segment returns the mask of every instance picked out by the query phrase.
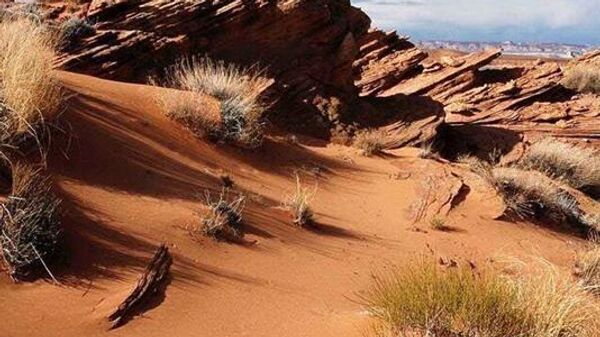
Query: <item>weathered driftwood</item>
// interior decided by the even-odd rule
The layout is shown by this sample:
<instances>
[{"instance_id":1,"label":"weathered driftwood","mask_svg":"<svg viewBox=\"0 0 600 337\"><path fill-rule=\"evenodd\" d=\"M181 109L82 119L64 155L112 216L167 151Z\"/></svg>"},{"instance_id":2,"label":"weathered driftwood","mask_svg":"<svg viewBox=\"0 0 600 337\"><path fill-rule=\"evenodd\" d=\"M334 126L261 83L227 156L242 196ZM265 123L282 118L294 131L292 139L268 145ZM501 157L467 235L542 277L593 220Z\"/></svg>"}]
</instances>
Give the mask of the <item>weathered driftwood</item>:
<instances>
[{"instance_id":1,"label":"weathered driftwood","mask_svg":"<svg viewBox=\"0 0 600 337\"><path fill-rule=\"evenodd\" d=\"M151 296L157 292L163 284L168 274L172 259L165 244L162 244L159 248L141 276L132 292L127 297L118 307L113 313L107 316L112 329L118 327L123 324L139 310L141 305Z\"/></svg>"}]
</instances>

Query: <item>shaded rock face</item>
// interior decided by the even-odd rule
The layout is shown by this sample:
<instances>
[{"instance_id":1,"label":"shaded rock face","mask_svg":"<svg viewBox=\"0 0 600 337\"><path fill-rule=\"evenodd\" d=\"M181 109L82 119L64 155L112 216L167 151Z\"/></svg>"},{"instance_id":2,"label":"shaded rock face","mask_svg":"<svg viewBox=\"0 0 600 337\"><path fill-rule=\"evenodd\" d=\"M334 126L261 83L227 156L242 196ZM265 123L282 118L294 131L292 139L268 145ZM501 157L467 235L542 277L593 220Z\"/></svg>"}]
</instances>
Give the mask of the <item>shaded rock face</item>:
<instances>
[{"instance_id":1,"label":"shaded rock face","mask_svg":"<svg viewBox=\"0 0 600 337\"><path fill-rule=\"evenodd\" d=\"M63 55L58 64L65 69L117 80L144 82L148 75L159 71L185 55L206 55L237 64L267 66L267 74L277 79L273 90L280 104L275 104L274 111L286 110L285 114L275 114L274 119L285 119L286 123L306 132L324 135L331 125L342 117L332 113L326 107L340 101L344 107L357 96L352 76L352 64L358 51L355 37L364 35L370 24L369 17L350 5L350 1L330 0L229 0L225 1L211 0L184 1L175 0L93 0L82 12L95 26L97 33Z\"/></svg>"},{"instance_id":2,"label":"shaded rock face","mask_svg":"<svg viewBox=\"0 0 600 337\"><path fill-rule=\"evenodd\" d=\"M599 139L600 126L594 113L596 98L576 99L560 85L563 74L561 67L555 62L529 61L511 65L497 61L502 51L492 50L465 55L441 56L431 55L415 47L406 37L372 28L368 16L345 0L92 0L80 5L78 15L86 17L97 29L96 34L82 40L79 45L65 52L57 62L65 69L117 80L144 82L148 75L154 75L184 55L205 55L239 64L268 66L267 75L276 79L266 94L275 101L270 119L285 130L327 138L349 139L357 129L367 127L382 128L387 134L389 147L428 143L436 139L457 149L484 154L496 149L498 143L504 143L501 152L508 152L528 139L529 134ZM600 52L584 56L576 62L599 64Z\"/></svg>"},{"instance_id":3,"label":"shaded rock face","mask_svg":"<svg viewBox=\"0 0 600 337\"><path fill-rule=\"evenodd\" d=\"M507 61L496 61L501 54L501 50L490 50L452 58L423 56L411 46L398 46L398 42L389 43L390 35L380 33L368 33L376 37L365 41L361 48L363 58L355 61L355 81L361 96L374 100L404 95L412 97L427 97L443 106L445 118L442 124L437 125L436 134L444 155L453 159L463 153L474 154L487 159L491 153L503 154L522 151L524 144L545 136L569 138L579 141L583 140L598 145L600 137L599 105L600 97L592 95L576 95L562 87L563 69L555 62L533 61L522 61L513 66ZM600 52L593 52L571 62L567 67L579 64L600 65ZM406 130L396 137L406 136Z\"/></svg>"}]
</instances>

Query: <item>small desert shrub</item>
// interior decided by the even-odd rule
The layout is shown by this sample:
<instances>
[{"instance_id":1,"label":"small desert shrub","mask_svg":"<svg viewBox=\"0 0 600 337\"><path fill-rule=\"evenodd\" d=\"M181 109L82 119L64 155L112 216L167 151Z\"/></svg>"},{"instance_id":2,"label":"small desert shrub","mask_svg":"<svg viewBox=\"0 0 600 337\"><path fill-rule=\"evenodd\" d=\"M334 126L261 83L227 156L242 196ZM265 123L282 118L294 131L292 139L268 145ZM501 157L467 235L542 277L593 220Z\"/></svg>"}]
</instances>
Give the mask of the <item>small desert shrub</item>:
<instances>
[{"instance_id":1,"label":"small desert shrub","mask_svg":"<svg viewBox=\"0 0 600 337\"><path fill-rule=\"evenodd\" d=\"M44 28L28 20L8 21L0 22L0 143L15 146L26 137L31 136L36 137L36 133L40 127L44 125L44 118L56 112L60 106L61 98L61 91L53 72L53 60L55 55L53 38Z\"/></svg>"},{"instance_id":2,"label":"small desert shrub","mask_svg":"<svg viewBox=\"0 0 600 337\"><path fill-rule=\"evenodd\" d=\"M291 211L293 218L293 223L298 226L303 227L312 225L314 221L313 217L313 213L310 207L310 203L316 191L311 191L307 188L303 187L300 180L300 176L296 175L296 183L294 193L288 196L284 206Z\"/></svg>"},{"instance_id":3,"label":"small desert shrub","mask_svg":"<svg viewBox=\"0 0 600 337\"><path fill-rule=\"evenodd\" d=\"M418 154L418 157L422 159L435 159L436 155L434 148L432 143L427 143L422 145Z\"/></svg>"},{"instance_id":4,"label":"small desert shrub","mask_svg":"<svg viewBox=\"0 0 600 337\"><path fill-rule=\"evenodd\" d=\"M437 217L435 217L430 220L430 224L431 228L435 230L442 231L448 230L448 226L445 224L445 220L441 218Z\"/></svg>"},{"instance_id":5,"label":"small desert shrub","mask_svg":"<svg viewBox=\"0 0 600 337\"><path fill-rule=\"evenodd\" d=\"M208 213L204 215L201 221L201 225L199 229L194 229L194 233L200 231L203 235L211 237L218 240L236 241L242 239L244 235L243 226L243 219L242 214L245 204L245 197L241 195L228 201L228 189L223 189L216 200L210 197L210 193L206 193L206 201L208 208Z\"/></svg>"},{"instance_id":6,"label":"small desert shrub","mask_svg":"<svg viewBox=\"0 0 600 337\"><path fill-rule=\"evenodd\" d=\"M369 311L378 321L380 325L376 327L377 336L473 336L502 337L515 336L527 329L528 321L525 310L518 305L519 295L517 289L511 284L489 274L478 276L469 269L452 269L442 272L433 265L424 264L417 266L410 266L387 276L376 277L374 285L365 297Z\"/></svg>"},{"instance_id":7,"label":"small desert shrub","mask_svg":"<svg viewBox=\"0 0 600 337\"><path fill-rule=\"evenodd\" d=\"M27 3L29 4L17 5L8 7L0 5L0 21L11 20L26 19L38 24L42 22L44 14L41 8L35 3Z\"/></svg>"},{"instance_id":8,"label":"small desert shrub","mask_svg":"<svg viewBox=\"0 0 600 337\"><path fill-rule=\"evenodd\" d=\"M94 27L86 20L75 17L72 17L62 23L59 27L59 37L61 44L62 48L72 48L78 45L81 39L87 36L93 35L96 31Z\"/></svg>"},{"instance_id":9,"label":"small desert shrub","mask_svg":"<svg viewBox=\"0 0 600 337\"><path fill-rule=\"evenodd\" d=\"M512 167L495 167L490 164L472 157L464 157L461 162L468 164L471 170L479 175L497 190L504 202L509 212L523 218L544 218L553 220L558 223L566 222L576 226L579 230L593 232L598 231L598 221L592 216L583 212L574 196L560 187L551 179L536 171L530 171Z\"/></svg>"},{"instance_id":10,"label":"small desert shrub","mask_svg":"<svg viewBox=\"0 0 600 337\"><path fill-rule=\"evenodd\" d=\"M372 129L368 130L365 130L357 133L353 142L353 146L361 150L363 155L368 156L381 153L385 149L386 141L386 135L383 131Z\"/></svg>"},{"instance_id":11,"label":"small desert shrub","mask_svg":"<svg viewBox=\"0 0 600 337\"><path fill-rule=\"evenodd\" d=\"M202 138L206 137L213 140L217 140L222 137L221 127L217 121L206 114L204 110L206 105L205 99L197 94L192 92L161 92L158 97L158 102L168 117L182 124L198 137ZM151 81L151 84L156 85L156 81Z\"/></svg>"},{"instance_id":12,"label":"small desert shrub","mask_svg":"<svg viewBox=\"0 0 600 337\"><path fill-rule=\"evenodd\" d=\"M221 181L222 186L227 189L229 189L233 187L235 183L234 182L233 178L228 174L221 174L219 177Z\"/></svg>"},{"instance_id":13,"label":"small desert shrub","mask_svg":"<svg viewBox=\"0 0 600 337\"><path fill-rule=\"evenodd\" d=\"M16 279L28 276L42 266L47 268L45 263L55 255L61 234L59 211L60 200L51 193L51 185L49 179L41 174L40 170L21 164L14 164L13 169L13 186L12 191L7 200L2 206L0 214L0 245L3 257L10 270L12 277Z\"/></svg>"},{"instance_id":14,"label":"small desert shrub","mask_svg":"<svg viewBox=\"0 0 600 337\"><path fill-rule=\"evenodd\" d=\"M553 178L560 179L577 189L588 190L594 191L600 189L600 153L591 149L583 148L579 146L573 145L549 138L543 140L533 144L519 163L520 167L539 171Z\"/></svg>"},{"instance_id":15,"label":"small desert shrub","mask_svg":"<svg viewBox=\"0 0 600 337\"><path fill-rule=\"evenodd\" d=\"M470 170L480 176L485 180L489 182L493 182L492 171L493 165L487 162L473 156L466 155L458 157L458 162L462 163L467 165Z\"/></svg>"},{"instance_id":16,"label":"small desert shrub","mask_svg":"<svg viewBox=\"0 0 600 337\"><path fill-rule=\"evenodd\" d=\"M523 265L523 270L517 273L513 281L519 290L520 296L519 305L527 310L531 326L530 331L524 336L543 337L591 337L600 335L600 322L597 318L600 313L600 308L597 302L589 293L586 288L566 275L561 273L557 268L548 262L541 260L529 265Z\"/></svg>"},{"instance_id":17,"label":"small desert shrub","mask_svg":"<svg viewBox=\"0 0 600 337\"><path fill-rule=\"evenodd\" d=\"M182 60L168 70L167 86L178 89L198 94L205 94L217 98L221 103L220 107L221 125L216 127L202 115L201 107L195 102L178 102L167 108L167 114L173 118L182 121L195 132L209 129L201 134L203 135L207 133L222 139L247 147L254 148L261 145L264 137L264 129L263 116L267 108L260 98L261 91L268 85L269 81L262 76L263 72L254 68L244 68L234 65L213 61L207 58L198 59L194 58L190 60Z\"/></svg>"},{"instance_id":18,"label":"small desert shrub","mask_svg":"<svg viewBox=\"0 0 600 337\"><path fill-rule=\"evenodd\" d=\"M600 296L600 245L598 242L594 242L589 249L578 256L576 267L576 274L580 279L585 287L595 294Z\"/></svg>"},{"instance_id":19,"label":"small desert shrub","mask_svg":"<svg viewBox=\"0 0 600 337\"><path fill-rule=\"evenodd\" d=\"M595 230L594 224L591 224L587 215L580 209L577 201L571 194L557 186L552 180L534 171L527 171L515 168L508 168L498 167L493 169L491 173L492 183L500 193L504 200L509 210L520 217L547 218L551 219L559 223L567 222L587 231L591 230Z\"/></svg>"},{"instance_id":20,"label":"small desert shrub","mask_svg":"<svg viewBox=\"0 0 600 337\"><path fill-rule=\"evenodd\" d=\"M586 65L579 65L567 70L562 83L565 87L582 93L589 93L600 94L600 69L597 67Z\"/></svg>"},{"instance_id":21,"label":"small desert shrub","mask_svg":"<svg viewBox=\"0 0 600 337\"><path fill-rule=\"evenodd\" d=\"M422 264L401 269L385 276L375 277L375 283L363 297L369 311L377 320L375 331L377 336L430 336L449 337L468 336L491 337L594 337L598 331L597 315L599 311L593 300L581 287L548 268L537 272L532 276L520 276L512 278L489 271L475 273L469 268L455 268L442 271L432 264Z\"/></svg>"}]
</instances>

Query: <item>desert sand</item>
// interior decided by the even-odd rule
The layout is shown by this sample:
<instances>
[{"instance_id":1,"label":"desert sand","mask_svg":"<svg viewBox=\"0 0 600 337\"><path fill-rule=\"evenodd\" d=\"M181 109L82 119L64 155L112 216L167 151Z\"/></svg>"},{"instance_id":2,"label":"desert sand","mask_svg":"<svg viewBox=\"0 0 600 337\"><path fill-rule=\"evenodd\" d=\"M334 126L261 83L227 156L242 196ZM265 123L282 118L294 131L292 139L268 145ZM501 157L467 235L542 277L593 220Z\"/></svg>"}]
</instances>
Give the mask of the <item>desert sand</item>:
<instances>
[{"instance_id":1,"label":"desert sand","mask_svg":"<svg viewBox=\"0 0 600 337\"><path fill-rule=\"evenodd\" d=\"M0 270L0 337L151 336L363 337L373 321L361 296L377 275L427 260L440 268L501 269L504 259L539 259L552 263L569 278L579 254L591 244L587 236L553 221L507 216L507 205L498 191L460 159L465 155L498 159L498 165L518 162L534 142L550 136L586 149L600 149L600 95L575 92L562 84L571 66L600 66L600 51L569 62L502 56L502 50L487 50L467 55L449 50L421 51L407 37L373 28L367 15L347 1L320 0L260 1L93 1L44 1L44 18L56 26L71 17L87 21L94 29L57 53L53 73L66 94L64 108L51 120L56 121L44 170L52 179L52 189L61 200L62 252L50 268L58 283L46 276L27 282L13 282L8 269ZM147 80L163 75L180 56L204 54L236 64L259 67L271 81L262 94L271 99L264 143L254 150L204 138L167 115L158 97L176 91ZM228 242L189 233L207 211L207 195L219 195L225 175L234 182L228 193L246 196L243 218L245 235L240 242ZM167 246L173 261L164 286L138 306L124 324L112 330L107 318L131 292L160 244ZM283 202L296 189L297 178L308 189L315 223L305 228L295 225ZM368 157L351 142L363 130L382 132L381 150ZM219 97L202 94L198 109L205 118L221 124L224 104ZM600 214L598 199L561 184L588 215ZM434 218L443 222L444 228L432 228Z\"/></svg>"},{"instance_id":2,"label":"desert sand","mask_svg":"<svg viewBox=\"0 0 600 337\"><path fill-rule=\"evenodd\" d=\"M310 336L359 336L369 321L360 305L359 294L368 284L373 273L417 259L451 259L460 264L482 265L507 256L540 256L569 269L577 249L584 244L581 238L529 224L495 220L502 208L497 196L464 167L418 158L418 149L408 148L391 151L383 157L365 158L354 149L307 139L312 145L291 145L281 137L273 137L255 154L201 142L185 129L162 115L153 98L153 87L115 82L63 72L59 79L77 94L62 118L74 130L68 151L53 153L48 165L66 205L65 230L71 257L61 273L60 286L45 281L14 285L6 277L1 279L2 316L10 323L2 326L4 336L92 336L105 334L105 314L126 295L160 242L167 243L174 257L171 279L164 297L156 298L143 314L110 334L120 336ZM221 172L231 173L236 188L251 199L244 212L249 227L245 245L216 243L209 239L193 240L184 228L198 220L206 188L218 192ZM468 186L459 198L453 198L447 217L451 230L444 232L432 230L425 224L415 222L415 202L431 189L423 185L428 178L439 183L448 180ZM294 227L279 201L293 189L293 174L297 169L305 182L318 190L313 203L318 225L313 231ZM436 198L449 198L453 184L440 184L448 190L435 190ZM431 200L437 205L450 200Z\"/></svg>"}]
</instances>

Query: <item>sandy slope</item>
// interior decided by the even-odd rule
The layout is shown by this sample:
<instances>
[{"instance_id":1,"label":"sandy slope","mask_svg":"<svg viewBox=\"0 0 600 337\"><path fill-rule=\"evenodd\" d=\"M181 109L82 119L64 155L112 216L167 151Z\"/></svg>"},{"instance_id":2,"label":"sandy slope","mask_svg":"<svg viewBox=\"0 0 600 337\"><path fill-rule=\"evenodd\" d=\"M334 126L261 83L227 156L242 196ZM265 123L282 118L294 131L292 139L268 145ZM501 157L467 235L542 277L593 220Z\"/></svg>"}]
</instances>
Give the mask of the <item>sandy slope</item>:
<instances>
[{"instance_id":1,"label":"sandy slope","mask_svg":"<svg viewBox=\"0 0 600 337\"><path fill-rule=\"evenodd\" d=\"M64 222L70 250L64 269L58 271L63 286L42 282L13 285L4 274L0 276L0 336L92 336L105 334L104 317L134 283L138 274L160 242L168 243L174 256L174 267L165 298L157 298L148 311L109 334L119 336L360 336L367 323L358 300L358 292L369 284L371 273L419 259L446 257L464 263L469 260L481 266L497 255L540 255L566 267L571 264L580 239L536 226L491 220L498 214L499 203L489 189L464 169L417 158L415 149L403 149L378 158L363 158L352 149L306 140L313 145L293 145L277 138L269 140L263 149L254 153L199 141L183 128L162 116L154 101L155 88L105 81L80 75L61 73L63 82L77 93L63 119L72 131L70 142L58 140L49 164L68 211ZM220 173L229 173L249 200L245 214L248 224L247 246L217 243L207 239L196 242L188 234L184 227L197 221L205 189L218 190ZM313 204L320 227L312 231L292 227L289 216L279 207L286 194L293 189L293 171L300 170L304 183L318 187ZM454 229L448 233L430 230L426 221L432 211L418 203L431 194L442 196L462 179L466 185L446 220ZM206 112L214 112L217 103L208 102ZM421 223L413 221L418 213L426 216Z\"/></svg>"}]
</instances>

